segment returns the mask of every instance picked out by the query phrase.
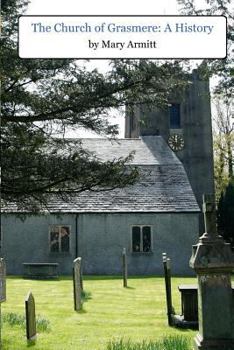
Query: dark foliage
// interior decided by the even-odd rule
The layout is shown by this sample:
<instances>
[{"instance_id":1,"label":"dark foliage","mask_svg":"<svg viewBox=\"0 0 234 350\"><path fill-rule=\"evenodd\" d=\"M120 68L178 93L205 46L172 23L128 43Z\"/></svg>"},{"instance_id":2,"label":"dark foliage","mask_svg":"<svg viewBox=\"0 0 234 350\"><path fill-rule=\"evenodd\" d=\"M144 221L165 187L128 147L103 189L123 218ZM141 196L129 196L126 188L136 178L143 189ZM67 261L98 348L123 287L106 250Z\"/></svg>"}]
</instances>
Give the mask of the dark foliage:
<instances>
[{"instance_id":1,"label":"dark foliage","mask_svg":"<svg viewBox=\"0 0 234 350\"><path fill-rule=\"evenodd\" d=\"M200 67L200 73L202 72L206 76L216 76L218 83L216 87L215 94L221 94L225 91L226 96L232 97L234 92L234 70L233 66L234 54L234 15L233 0L203 0L203 4L199 3L199 4L194 0L177 0L178 4L181 5L181 13L188 15L221 15L227 17L227 57L224 59L204 59ZM202 5L202 7L198 7Z\"/></svg>"},{"instance_id":2,"label":"dark foliage","mask_svg":"<svg viewBox=\"0 0 234 350\"><path fill-rule=\"evenodd\" d=\"M77 130L81 127L95 132L102 136L113 137L117 136L117 126L109 123L110 109L116 109L141 103L156 104L163 108L167 103L168 97L173 91L181 89L187 84L187 76L183 71L179 62L165 62L160 64L144 60L137 61L123 60L117 60L110 62L109 69L106 73L101 73L96 69L88 70L85 63L67 59L19 59L17 51L17 35L18 17L26 6L27 1L21 0L2 1L2 22L3 26L1 42L1 74L2 78L1 105L1 155L2 173L1 194L3 200L12 200L22 206L36 203L45 205L49 192L61 196L65 193L68 198L73 193L88 190L104 190L133 184L138 178L138 171L129 165L132 155L126 158L103 163L98 160L95 154L91 154L82 148L82 142L71 143L63 137L65 130L70 129ZM59 139L55 139L55 135L59 135Z\"/></svg>"},{"instance_id":3,"label":"dark foliage","mask_svg":"<svg viewBox=\"0 0 234 350\"><path fill-rule=\"evenodd\" d=\"M218 229L219 234L223 236L223 237L227 242L231 243L232 248L234 249L234 178L232 178L229 183L224 192L221 196L218 205L217 217Z\"/></svg>"}]
</instances>

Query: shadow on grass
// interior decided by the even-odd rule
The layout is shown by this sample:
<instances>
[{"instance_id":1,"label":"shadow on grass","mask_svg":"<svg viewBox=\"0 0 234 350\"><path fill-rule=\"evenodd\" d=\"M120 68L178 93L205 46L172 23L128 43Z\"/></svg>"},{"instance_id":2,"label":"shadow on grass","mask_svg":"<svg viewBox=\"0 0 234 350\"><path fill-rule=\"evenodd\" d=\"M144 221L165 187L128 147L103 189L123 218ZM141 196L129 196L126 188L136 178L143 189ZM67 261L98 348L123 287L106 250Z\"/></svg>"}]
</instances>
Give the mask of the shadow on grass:
<instances>
[{"instance_id":1,"label":"shadow on grass","mask_svg":"<svg viewBox=\"0 0 234 350\"><path fill-rule=\"evenodd\" d=\"M173 326L168 326L168 327L178 331L178 334L183 333L191 333L191 330L196 330L198 329L189 328L185 328Z\"/></svg>"},{"instance_id":2,"label":"shadow on grass","mask_svg":"<svg viewBox=\"0 0 234 350\"><path fill-rule=\"evenodd\" d=\"M123 280L123 276L121 275L85 275L83 279L88 281L91 280ZM128 276L128 280L137 279L147 279L158 278L162 278L162 276L152 276L154 275L148 276L137 276L133 275L135 276Z\"/></svg>"},{"instance_id":3,"label":"shadow on grass","mask_svg":"<svg viewBox=\"0 0 234 350\"><path fill-rule=\"evenodd\" d=\"M86 314L87 312L83 306L82 306L80 310L75 310L76 313L81 314Z\"/></svg>"},{"instance_id":4,"label":"shadow on grass","mask_svg":"<svg viewBox=\"0 0 234 350\"><path fill-rule=\"evenodd\" d=\"M36 345L36 339L32 340L27 340L27 347L31 347Z\"/></svg>"},{"instance_id":5,"label":"shadow on grass","mask_svg":"<svg viewBox=\"0 0 234 350\"><path fill-rule=\"evenodd\" d=\"M21 279L27 281L47 283L53 283L57 282L58 283L64 281L69 281L73 279L72 275L63 275L58 277L60 278L52 279L36 279L24 278L21 276L11 275L6 277L8 278L6 279ZM95 280L93 281L100 280L121 280L123 279L122 275L84 275L83 277L84 281L90 281ZM157 279L161 279L165 277L162 275L149 275L145 276L141 275L135 275L131 276L132 275L128 276L128 280L141 279L153 279L151 278ZM191 276L173 275L172 278L178 278L189 279L197 277L195 276Z\"/></svg>"},{"instance_id":6,"label":"shadow on grass","mask_svg":"<svg viewBox=\"0 0 234 350\"><path fill-rule=\"evenodd\" d=\"M37 279L33 278L33 279L28 278L24 278L21 276L17 276L13 275L9 276L8 274L7 278L10 279L14 280L15 279L21 279L25 281L45 282L59 282L73 279L72 275L64 275L58 277L60 278L48 279L41 279L43 278ZM121 280L123 279L122 275L83 275L83 279L88 281L91 280ZM162 276L153 276L155 275L146 276L136 275L138 276L133 275L135 276L128 276L128 279L145 279L158 278L162 278Z\"/></svg>"}]
</instances>

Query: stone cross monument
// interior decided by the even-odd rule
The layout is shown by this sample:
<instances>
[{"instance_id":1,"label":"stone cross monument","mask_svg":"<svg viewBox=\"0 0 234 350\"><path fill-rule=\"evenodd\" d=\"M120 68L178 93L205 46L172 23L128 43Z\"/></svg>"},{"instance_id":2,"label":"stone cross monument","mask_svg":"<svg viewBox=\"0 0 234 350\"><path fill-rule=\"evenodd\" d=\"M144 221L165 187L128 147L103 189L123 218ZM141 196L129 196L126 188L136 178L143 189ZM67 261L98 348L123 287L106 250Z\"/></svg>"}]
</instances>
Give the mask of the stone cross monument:
<instances>
[{"instance_id":1,"label":"stone cross monument","mask_svg":"<svg viewBox=\"0 0 234 350\"><path fill-rule=\"evenodd\" d=\"M234 267L234 253L232 252L229 244L224 242L222 237L218 236L216 226L215 201L213 196L203 195L203 209L205 224L205 233L201 237L197 245L193 246L193 253L190 261L190 265L196 272L198 276L198 292L199 314L199 332L195 338L194 350L229 350L234 349L234 298L232 294L231 279L231 273Z\"/></svg>"}]
</instances>

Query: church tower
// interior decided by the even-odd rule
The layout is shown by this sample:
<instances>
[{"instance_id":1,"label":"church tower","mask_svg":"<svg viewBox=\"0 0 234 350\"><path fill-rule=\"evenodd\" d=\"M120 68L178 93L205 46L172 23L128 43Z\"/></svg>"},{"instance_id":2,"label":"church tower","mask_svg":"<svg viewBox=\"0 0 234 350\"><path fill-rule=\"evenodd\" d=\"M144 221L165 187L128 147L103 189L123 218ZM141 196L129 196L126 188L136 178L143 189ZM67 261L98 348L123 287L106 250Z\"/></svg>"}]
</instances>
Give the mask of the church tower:
<instances>
[{"instance_id":1,"label":"church tower","mask_svg":"<svg viewBox=\"0 0 234 350\"><path fill-rule=\"evenodd\" d=\"M201 80L195 69L191 75L192 82L186 90L182 97L172 99L168 104L168 107L163 110L148 108L144 105L135 108L131 113L127 111L125 129L125 138L137 138L141 136L152 135L161 135L183 164L192 188L201 209L202 202L202 195L205 193L214 193L213 155L212 131L209 84L208 80Z\"/></svg>"}]
</instances>

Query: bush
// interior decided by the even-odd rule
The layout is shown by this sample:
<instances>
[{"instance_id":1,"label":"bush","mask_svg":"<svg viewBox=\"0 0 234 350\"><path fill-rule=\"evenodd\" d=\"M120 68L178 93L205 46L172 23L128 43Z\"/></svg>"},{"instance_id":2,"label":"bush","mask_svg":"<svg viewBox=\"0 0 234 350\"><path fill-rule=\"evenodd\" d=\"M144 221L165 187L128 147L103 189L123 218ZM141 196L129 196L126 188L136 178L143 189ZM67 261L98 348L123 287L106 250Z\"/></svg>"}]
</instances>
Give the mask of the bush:
<instances>
[{"instance_id":1,"label":"bush","mask_svg":"<svg viewBox=\"0 0 234 350\"><path fill-rule=\"evenodd\" d=\"M218 203L217 219L218 229L219 234L223 236L224 240L230 243L233 249L234 247L234 178L232 178L229 183L224 192L221 196Z\"/></svg>"}]
</instances>

